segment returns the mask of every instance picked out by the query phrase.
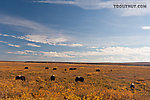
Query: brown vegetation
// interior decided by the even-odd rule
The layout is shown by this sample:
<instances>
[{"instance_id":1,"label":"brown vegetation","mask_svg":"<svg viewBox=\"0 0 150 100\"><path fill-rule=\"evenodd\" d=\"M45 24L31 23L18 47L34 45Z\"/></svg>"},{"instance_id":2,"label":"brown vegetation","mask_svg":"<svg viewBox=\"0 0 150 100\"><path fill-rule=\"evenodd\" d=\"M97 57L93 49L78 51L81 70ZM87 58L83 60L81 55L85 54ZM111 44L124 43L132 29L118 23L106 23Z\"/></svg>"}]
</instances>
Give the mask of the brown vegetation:
<instances>
[{"instance_id":1,"label":"brown vegetation","mask_svg":"<svg viewBox=\"0 0 150 100\"><path fill-rule=\"evenodd\" d=\"M37 63L11 62L0 62L0 99L33 99L31 100L38 99L43 99L48 100L53 99L60 100L64 99L69 100L100 100L98 99L107 100L130 100L134 99L139 100L143 99L147 100L150 99L150 67L146 66L135 66L113 65L103 65L83 64L51 63ZM16 75L21 75L25 76L26 80L25 81L19 80L15 80ZM78 76L82 76L84 78L84 82L75 82L75 78ZM135 84L135 89L133 92L130 88L130 85L133 81ZM54 74L56 79L55 81L51 81L50 78ZM74 67L78 69L70 71L69 68L74 68ZM26 65L30 67L28 70L24 69ZM96 69L100 69L100 72L96 72ZM58 68L54 72L53 68ZM46 67L50 68L46 70L45 67ZM65 71L63 70L68 69Z\"/></svg>"}]
</instances>

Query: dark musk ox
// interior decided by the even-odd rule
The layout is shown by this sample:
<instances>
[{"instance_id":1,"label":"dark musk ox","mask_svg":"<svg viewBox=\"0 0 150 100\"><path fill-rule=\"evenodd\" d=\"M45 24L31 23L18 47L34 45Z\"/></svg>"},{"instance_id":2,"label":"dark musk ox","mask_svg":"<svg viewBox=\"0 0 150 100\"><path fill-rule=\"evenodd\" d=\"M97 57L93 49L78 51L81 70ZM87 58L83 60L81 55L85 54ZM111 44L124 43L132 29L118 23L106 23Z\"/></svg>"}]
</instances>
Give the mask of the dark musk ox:
<instances>
[{"instance_id":1,"label":"dark musk ox","mask_svg":"<svg viewBox=\"0 0 150 100\"><path fill-rule=\"evenodd\" d=\"M51 77L51 81L55 81L55 76L53 74Z\"/></svg>"},{"instance_id":2,"label":"dark musk ox","mask_svg":"<svg viewBox=\"0 0 150 100\"><path fill-rule=\"evenodd\" d=\"M25 81L25 76L19 75L17 75L15 79L16 80L20 80Z\"/></svg>"},{"instance_id":3,"label":"dark musk ox","mask_svg":"<svg viewBox=\"0 0 150 100\"><path fill-rule=\"evenodd\" d=\"M45 69L49 69L49 67L45 67Z\"/></svg>"},{"instance_id":4,"label":"dark musk ox","mask_svg":"<svg viewBox=\"0 0 150 100\"><path fill-rule=\"evenodd\" d=\"M100 72L100 69L96 69L97 72Z\"/></svg>"},{"instance_id":5,"label":"dark musk ox","mask_svg":"<svg viewBox=\"0 0 150 100\"><path fill-rule=\"evenodd\" d=\"M28 69L28 67L23 68L26 69Z\"/></svg>"},{"instance_id":6,"label":"dark musk ox","mask_svg":"<svg viewBox=\"0 0 150 100\"><path fill-rule=\"evenodd\" d=\"M58 68L53 68L53 70L56 70Z\"/></svg>"},{"instance_id":7,"label":"dark musk ox","mask_svg":"<svg viewBox=\"0 0 150 100\"><path fill-rule=\"evenodd\" d=\"M64 70L67 71L67 69Z\"/></svg>"},{"instance_id":8,"label":"dark musk ox","mask_svg":"<svg viewBox=\"0 0 150 100\"><path fill-rule=\"evenodd\" d=\"M81 81L79 82L84 82L84 78L79 76L75 78L75 79L76 82Z\"/></svg>"},{"instance_id":9,"label":"dark musk ox","mask_svg":"<svg viewBox=\"0 0 150 100\"><path fill-rule=\"evenodd\" d=\"M76 70L78 68L69 68L69 70Z\"/></svg>"}]
</instances>

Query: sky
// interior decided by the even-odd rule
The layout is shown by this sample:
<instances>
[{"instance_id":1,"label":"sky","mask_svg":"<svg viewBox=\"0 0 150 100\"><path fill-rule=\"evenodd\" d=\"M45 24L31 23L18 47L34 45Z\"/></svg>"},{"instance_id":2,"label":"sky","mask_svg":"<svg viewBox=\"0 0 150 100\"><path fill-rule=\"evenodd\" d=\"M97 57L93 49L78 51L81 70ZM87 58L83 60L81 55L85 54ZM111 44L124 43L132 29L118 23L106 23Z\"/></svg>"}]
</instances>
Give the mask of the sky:
<instances>
[{"instance_id":1,"label":"sky","mask_svg":"<svg viewBox=\"0 0 150 100\"><path fill-rule=\"evenodd\" d=\"M1 0L0 3L0 58L1 61L45 61L80 62L150 62L150 8L150 0L131 0L127 1L121 0ZM146 5L145 9L143 6L133 8L114 8L114 5Z\"/></svg>"}]
</instances>

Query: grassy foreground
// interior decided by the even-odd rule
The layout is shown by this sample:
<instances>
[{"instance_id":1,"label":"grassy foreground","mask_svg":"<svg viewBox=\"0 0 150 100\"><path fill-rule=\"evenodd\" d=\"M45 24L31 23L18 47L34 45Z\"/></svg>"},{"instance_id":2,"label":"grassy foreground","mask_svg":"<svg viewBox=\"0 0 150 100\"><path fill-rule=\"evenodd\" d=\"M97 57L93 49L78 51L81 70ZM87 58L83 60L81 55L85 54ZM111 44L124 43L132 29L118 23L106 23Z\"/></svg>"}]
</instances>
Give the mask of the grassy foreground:
<instances>
[{"instance_id":1,"label":"grassy foreground","mask_svg":"<svg viewBox=\"0 0 150 100\"><path fill-rule=\"evenodd\" d=\"M29 99L35 100L39 99L40 100L64 100L62 99L71 100L136 100L146 100L150 99L150 67L142 66L134 66L112 65L100 65L82 64L78 64L56 63L35 63L13 62L0 62L0 99L8 99L12 100L16 99L27 100L25 99L31 100ZM24 82L20 80L15 80L15 76L20 75L18 74L23 75L26 77L26 81ZM83 83L81 82L75 82L75 78L76 76L80 76L84 77L85 81ZM130 86L131 82L135 82L135 90L131 92ZM56 76L56 81L51 82L50 79L51 74ZM75 67L78 69L76 70L69 70L70 67ZM101 70L100 72L96 72L96 68ZM53 67L57 67L57 70L53 70L52 71ZM25 66L29 67L29 69L24 69ZM49 69L45 69L45 67L49 67ZM67 71L63 71L66 67Z\"/></svg>"}]
</instances>

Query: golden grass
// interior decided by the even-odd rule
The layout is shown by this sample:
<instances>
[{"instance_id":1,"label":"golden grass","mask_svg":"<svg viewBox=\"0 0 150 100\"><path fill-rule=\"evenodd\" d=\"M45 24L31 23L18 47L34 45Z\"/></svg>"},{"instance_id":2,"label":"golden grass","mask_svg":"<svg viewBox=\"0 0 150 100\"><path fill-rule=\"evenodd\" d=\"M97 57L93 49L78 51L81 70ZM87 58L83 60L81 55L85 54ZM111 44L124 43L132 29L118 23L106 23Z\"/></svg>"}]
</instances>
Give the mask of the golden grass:
<instances>
[{"instance_id":1,"label":"golden grass","mask_svg":"<svg viewBox=\"0 0 150 100\"><path fill-rule=\"evenodd\" d=\"M105 65L99 65L81 64L47 63L34 63L14 62L0 62L0 99L10 99L15 100L13 99L20 100L20 99L24 100L28 99L35 100L39 99L40 100L64 100L62 99L71 100L135 100L133 99L140 100L146 100L150 99L150 72L149 74L150 69L149 67L139 66ZM20 74L26 76L26 81L24 82L20 80L15 80L15 76ZM74 80L76 76L82 76L86 79L85 80L82 84L82 82L77 82L77 84ZM131 82L135 82L135 87L136 87L134 91L131 91L130 86ZM50 80L50 76L54 74L56 77L56 81L51 82ZM75 67L78 69L76 70L69 70L70 67ZM101 70L100 72L96 72L96 68ZM53 67L57 67L57 70L53 70L52 71ZM29 69L24 69L25 66L29 67ZM49 67L49 69L45 69L45 67ZM63 71L66 67L67 71ZM110 71L112 68L112 72Z\"/></svg>"}]
</instances>

